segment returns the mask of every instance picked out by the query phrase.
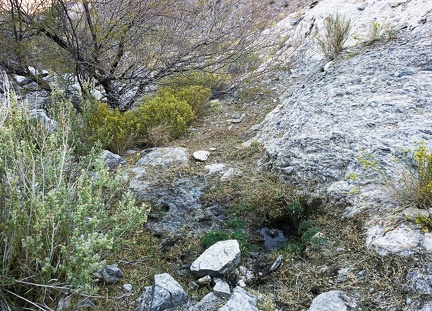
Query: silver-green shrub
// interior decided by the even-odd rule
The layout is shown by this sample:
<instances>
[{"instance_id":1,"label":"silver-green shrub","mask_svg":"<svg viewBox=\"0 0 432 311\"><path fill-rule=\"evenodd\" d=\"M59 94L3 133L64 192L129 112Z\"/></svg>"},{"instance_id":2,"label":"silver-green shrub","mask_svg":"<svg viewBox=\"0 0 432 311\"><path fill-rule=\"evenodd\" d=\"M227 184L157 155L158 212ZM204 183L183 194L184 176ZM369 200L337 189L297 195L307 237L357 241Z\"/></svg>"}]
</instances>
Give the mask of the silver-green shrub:
<instances>
[{"instance_id":1,"label":"silver-green shrub","mask_svg":"<svg viewBox=\"0 0 432 311\"><path fill-rule=\"evenodd\" d=\"M0 272L0 309L7 310L17 306L46 304L47 298L58 294L57 289L90 293L96 291L93 273L104 265L106 256L124 244L126 234L146 221L147 207L136 205L132 197L126 190L125 178L109 171L95 149L86 157L77 157L73 152L70 122L73 109L69 103L64 102L56 106L63 107L56 112L58 126L56 131L49 131L43 123L29 119L25 106L19 104L13 95L0 103Z\"/></svg>"}]
</instances>

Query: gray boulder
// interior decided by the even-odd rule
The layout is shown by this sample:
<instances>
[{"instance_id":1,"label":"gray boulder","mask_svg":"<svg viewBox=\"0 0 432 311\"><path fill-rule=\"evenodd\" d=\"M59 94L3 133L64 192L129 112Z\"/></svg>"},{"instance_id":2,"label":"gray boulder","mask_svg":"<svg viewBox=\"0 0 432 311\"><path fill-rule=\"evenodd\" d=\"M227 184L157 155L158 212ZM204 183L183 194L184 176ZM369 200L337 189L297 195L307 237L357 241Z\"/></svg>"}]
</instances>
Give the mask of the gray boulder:
<instances>
[{"instance_id":1,"label":"gray boulder","mask_svg":"<svg viewBox=\"0 0 432 311\"><path fill-rule=\"evenodd\" d=\"M217 311L259 311L256 305L256 297L243 289L239 287L235 287L232 295L228 302L221 308ZM338 310L337 308L332 310Z\"/></svg>"},{"instance_id":2,"label":"gray boulder","mask_svg":"<svg viewBox=\"0 0 432 311\"><path fill-rule=\"evenodd\" d=\"M305 79L298 80L299 84L288 90L281 98L282 104L268 114L257 130L257 136L253 139L264 143L267 158L263 159L262 166L280 174L285 181L301 185L309 184L313 195L347 205L345 216L351 216L363 209L367 208L373 211L371 222L367 224L367 245L382 254L395 253L405 255L421 251L432 252L428 236L409 228L396 224L390 234L387 224L382 226L384 213L395 208L396 202L384 186L390 180L399 181L403 167L400 161L395 161L394 157L402 157L400 150L413 149L415 142L423 141L428 148L432 147L432 89L431 60L424 55L430 55L430 42L427 38L432 30L432 17L425 11L425 19L413 30L400 31L398 40L361 52L354 57L337 60L324 70L310 71ZM366 171L357 159L363 152L373 155L382 168L382 173L373 175Z\"/></svg>"},{"instance_id":3,"label":"gray boulder","mask_svg":"<svg viewBox=\"0 0 432 311\"><path fill-rule=\"evenodd\" d=\"M336 311L334 310L343 311L347 311L354 310L357 306L355 299L349 297L342 291L338 290L334 290L319 295L313 300L311 305L308 311Z\"/></svg>"},{"instance_id":4,"label":"gray boulder","mask_svg":"<svg viewBox=\"0 0 432 311\"><path fill-rule=\"evenodd\" d=\"M237 240L228 240L224 241L220 241L216 243L210 247L195 260L192 264L190 268L191 272L197 277L202 277L206 275L209 275L213 277L221 277L234 270L240 261L240 249Z\"/></svg>"},{"instance_id":5,"label":"gray boulder","mask_svg":"<svg viewBox=\"0 0 432 311\"><path fill-rule=\"evenodd\" d=\"M127 165L129 164L122 158L122 157L107 150L105 150L100 154L101 158L105 161L107 166L110 168L114 168L118 166Z\"/></svg>"},{"instance_id":6,"label":"gray boulder","mask_svg":"<svg viewBox=\"0 0 432 311\"><path fill-rule=\"evenodd\" d=\"M189 154L185 148L151 148L141 152L142 157L130 170L134 175L129 184L129 189L133 194L135 199L138 203L152 201L153 213L149 215L149 220L146 226L151 230L159 234L162 234L175 232L183 226L200 221L204 214L204 209L199 201L204 189L206 186L206 182L202 176L179 176L179 174L171 174L169 170L187 166L189 162Z\"/></svg>"},{"instance_id":7,"label":"gray boulder","mask_svg":"<svg viewBox=\"0 0 432 311\"><path fill-rule=\"evenodd\" d=\"M138 300L138 311L160 311L167 310L187 304L189 299L188 296L179 283L167 273L156 275L154 277L154 283L152 287L145 287L141 296Z\"/></svg>"}]
</instances>

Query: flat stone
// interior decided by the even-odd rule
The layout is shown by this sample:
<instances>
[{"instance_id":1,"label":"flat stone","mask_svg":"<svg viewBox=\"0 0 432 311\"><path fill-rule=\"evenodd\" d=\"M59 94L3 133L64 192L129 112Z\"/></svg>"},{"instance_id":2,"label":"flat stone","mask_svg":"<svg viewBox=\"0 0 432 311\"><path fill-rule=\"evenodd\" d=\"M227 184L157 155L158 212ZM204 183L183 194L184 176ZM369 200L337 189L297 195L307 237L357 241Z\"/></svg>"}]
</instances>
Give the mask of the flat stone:
<instances>
[{"instance_id":1,"label":"flat stone","mask_svg":"<svg viewBox=\"0 0 432 311\"><path fill-rule=\"evenodd\" d=\"M405 224L401 224L401 225L391 230L386 231L384 235L380 232L384 229L376 226L369 228L366 234L367 236L367 245L374 248L377 253L381 255L393 254L408 255L418 247L424 239L424 234L418 229L413 229L409 227ZM376 232L377 237L374 237L374 232Z\"/></svg>"},{"instance_id":2,"label":"flat stone","mask_svg":"<svg viewBox=\"0 0 432 311\"><path fill-rule=\"evenodd\" d=\"M220 241L216 243L210 247L195 260L192 264L190 268L191 271L195 276L200 277L207 275L214 277L221 277L230 272L233 271L240 261L240 249L237 240L228 240L224 241Z\"/></svg>"},{"instance_id":3,"label":"flat stone","mask_svg":"<svg viewBox=\"0 0 432 311\"><path fill-rule=\"evenodd\" d=\"M163 147L161 148L154 148L143 150L141 153L142 157L137 161L136 166L156 166L166 168L179 165L186 165L189 161L189 157L187 149L179 147Z\"/></svg>"},{"instance_id":4,"label":"flat stone","mask_svg":"<svg viewBox=\"0 0 432 311\"><path fill-rule=\"evenodd\" d=\"M217 163L213 164L205 165L204 170L210 174L215 174L223 172L226 166L225 165L225 164L219 163Z\"/></svg>"}]
</instances>

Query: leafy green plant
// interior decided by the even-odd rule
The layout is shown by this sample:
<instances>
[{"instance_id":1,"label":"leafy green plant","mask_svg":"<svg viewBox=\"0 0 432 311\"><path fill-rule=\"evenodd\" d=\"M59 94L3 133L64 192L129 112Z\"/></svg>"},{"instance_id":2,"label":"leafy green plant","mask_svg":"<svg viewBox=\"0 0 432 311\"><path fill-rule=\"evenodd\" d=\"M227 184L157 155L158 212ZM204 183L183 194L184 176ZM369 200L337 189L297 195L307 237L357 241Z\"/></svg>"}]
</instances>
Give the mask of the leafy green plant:
<instances>
[{"instance_id":1,"label":"leafy green plant","mask_svg":"<svg viewBox=\"0 0 432 311\"><path fill-rule=\"evenodd\" d=\"M244 229L246 225L246 221L240 218L234 218L226 221L226 225L231 228L238 229Z\"/></svg>"},{"instance_id":2,"label":"leafy green plant","mask_svg":"<svg viewBox=\"0 0 432 311\"><path fill-rule=\"evenodd\" d=\"M103 160L98 157L100 151L94 149L87 156L78 158L74 155L70 127L70 117L74 108L67 102L60 103L64 110L56 112L57 129L51 132L43 122L29 119L26 105L20 105L12 95L10 100L2 101L0 108L0 199L0 238L1 259L0 292L0 305L4 310L26 305L28 309L51 301L63 290L91 293L96 292L93 273L104 265L107 254L114 252L125 243L126 234L132 231L146 221L147 206L137 205L126 189L125 179L108 171Z\"/></svg>"},{"instance_id":3,"label":"leafy green plant","mask_svg":"<svg viewBox=\"0 0 432 311\"><path fill-rule=\"evenodd\" d=\"M430 215L428 216L422 215L424 214L419 214L415 219L415 223L419 225L422 230L427 233L428 231L429 233L432 229L432 219Z\"/></svg>"},{"instance_id":4,"label":"leafy green plant","mask_svg":"<svg viewBox=\"0 0 432 311\"><path fill-rule=\"evenodd\" d=\"M348 38L351 28L351 21L345 19L338 14L328 16L324 21L324 28L322 33L318 35L316 39L319 47L321 51L326 57L333 58L341 53L343 50L344 45Z\"/></svg>"}]
</instances>

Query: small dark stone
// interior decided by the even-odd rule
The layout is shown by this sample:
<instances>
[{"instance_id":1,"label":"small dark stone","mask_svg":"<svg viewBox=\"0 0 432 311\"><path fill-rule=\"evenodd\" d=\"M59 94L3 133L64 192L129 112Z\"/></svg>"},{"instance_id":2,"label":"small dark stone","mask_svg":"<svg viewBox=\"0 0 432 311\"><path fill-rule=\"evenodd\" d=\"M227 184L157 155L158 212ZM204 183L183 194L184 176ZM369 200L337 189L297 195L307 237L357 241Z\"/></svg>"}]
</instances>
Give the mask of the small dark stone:
<instances>
[{"instance_id":1,"label":"small dark stone","mask_svg":"<svg viewBox=\"0 0 432 311\"><path fill-rule=\"evenodd\" d=\"M311 293L315 295L319 295L320 294L320 290L318 286L313 286L310 290Z\"/></svg>"}]
</instances>

